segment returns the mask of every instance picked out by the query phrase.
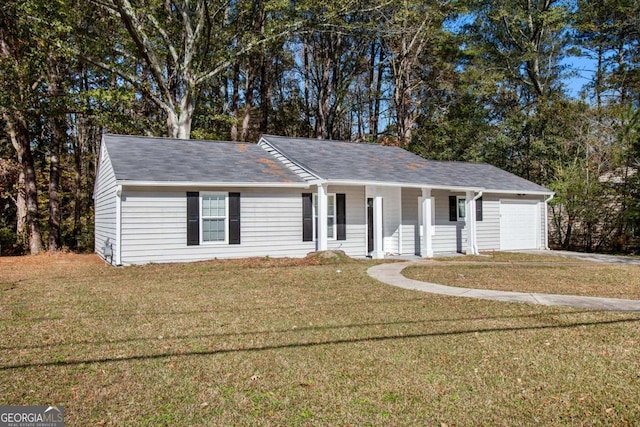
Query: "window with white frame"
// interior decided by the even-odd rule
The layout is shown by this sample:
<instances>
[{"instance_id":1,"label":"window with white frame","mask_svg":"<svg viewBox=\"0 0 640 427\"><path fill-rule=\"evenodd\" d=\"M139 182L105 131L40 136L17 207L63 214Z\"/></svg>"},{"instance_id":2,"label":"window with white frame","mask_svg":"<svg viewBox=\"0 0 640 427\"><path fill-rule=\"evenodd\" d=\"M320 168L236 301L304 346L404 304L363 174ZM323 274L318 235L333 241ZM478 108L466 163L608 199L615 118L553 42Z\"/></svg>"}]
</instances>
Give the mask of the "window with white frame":
<instances>
[{"instance_id":1,"label":"window with white frame","mask_svg":"<svg viewBox=\"0 0 640 427\"><path fill-rule=\"evenodd\" d=\"M327 237L330 239L336 239L336 199L335 194L327 194ZM317 239L318 204L317 194L313 194L313 204L314 226L314 235Z\"/></svg>"},{"instance_id":2,"label":"window with white frame","mask_svg":"<svg viewBox=\"0 0 640 427\"><path fill-rule=\"evenodd\" d=\"M466 199L463 197L457 197L457 214L458 220L464 220L466 216Z\"/></svg>"},{"instance_id":3,"label":"window with white frame","mask_svg":"<svg viewBox=\"0 0 640 427\"><path fill-rule=\"evenodd\" d=\"M226 235L227 225L227 195L224 193L204 193L201 197L201 217L202 225L201 229L202 237L202 242L225 242L227 237Z\"/></svg>"}]
</instances>

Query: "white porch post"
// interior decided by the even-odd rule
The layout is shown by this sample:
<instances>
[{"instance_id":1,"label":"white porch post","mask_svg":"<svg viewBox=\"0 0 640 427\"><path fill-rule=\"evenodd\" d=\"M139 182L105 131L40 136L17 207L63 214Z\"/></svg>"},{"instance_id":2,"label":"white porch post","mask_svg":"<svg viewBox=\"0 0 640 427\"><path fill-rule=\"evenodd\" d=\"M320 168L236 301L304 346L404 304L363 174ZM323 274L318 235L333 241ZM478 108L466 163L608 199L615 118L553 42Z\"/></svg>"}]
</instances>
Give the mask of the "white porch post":
<instances>
[{"instance_id":1,"label":"white porch post","mask_svg":"<svg viewBox=\"0 0 640 427\"><path fill-rule=\"evenodd\" d=\"M374 233L374 249L372 253L372 259L380 259L384 258L383 241L383 199L381 195L376 195L373 200L374 204L373 203Z\"/></svg>"},{"instance_id":2,"label":"white porch post","mask_svg":"<svg viewBox=\"0 0 640 427\"><path fill-rule=\"evenodd\" d=\"M328 208L327 185L326 183L317 184L317 192L318 210L317 215L318 219L317 224L317 236L316 251L322 251L327 250L327 232Z\"/></svg>"},{"instance_id":3,"label":"white porch post","mask_svg":"<svg viewBox=\"0 0 640 427\"><path fill-rule=\"evenodd\" d=\"M432 241L433 229L432 206L433 203L431 195L431 189L423 188L422 191L421 209L422 225L421 251L420 252L422 257L433 258L433 246Z\"/></svg>"},{"instance_id":4,"label":"white porch post","mask_svg":"<svg viewBox=\"0 0 640 427\"><path fill-rule=\"evenodd\" d=\"M465 208L465 218L467 234L467 246L466 255L478 255L476 228L476 206L475 193L472 191L466 191Z\"/></svg>"}]
</instances>

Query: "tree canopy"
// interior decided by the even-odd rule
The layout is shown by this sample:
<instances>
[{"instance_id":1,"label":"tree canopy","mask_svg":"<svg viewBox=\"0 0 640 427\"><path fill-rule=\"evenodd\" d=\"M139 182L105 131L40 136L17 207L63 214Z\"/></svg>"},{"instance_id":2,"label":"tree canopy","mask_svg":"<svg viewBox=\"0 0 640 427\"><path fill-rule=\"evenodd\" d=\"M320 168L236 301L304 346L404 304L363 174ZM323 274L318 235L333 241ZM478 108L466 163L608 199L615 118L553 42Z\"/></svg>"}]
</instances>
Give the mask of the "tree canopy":
<instances>
[{"instance_id":1,"label":"tree canopy","mask_svg":"<svg viewBox=\"0 0 640 427\"><path fill-rule=\"evenodd\" d=\"M175 137L254 141L263 133L399 145L431 159L489 162L557 191L551 206L552 245L583 250L631 250L640 246L640 150L638 109L640 102L640 2L636 0L526 0L508 1L452 0L316 1L246 0L7 0L0 5L0 200L2 207L0 238L3 252L92 249L92 194L100 135L102 131Z\"/></svg>"}]
</instances>

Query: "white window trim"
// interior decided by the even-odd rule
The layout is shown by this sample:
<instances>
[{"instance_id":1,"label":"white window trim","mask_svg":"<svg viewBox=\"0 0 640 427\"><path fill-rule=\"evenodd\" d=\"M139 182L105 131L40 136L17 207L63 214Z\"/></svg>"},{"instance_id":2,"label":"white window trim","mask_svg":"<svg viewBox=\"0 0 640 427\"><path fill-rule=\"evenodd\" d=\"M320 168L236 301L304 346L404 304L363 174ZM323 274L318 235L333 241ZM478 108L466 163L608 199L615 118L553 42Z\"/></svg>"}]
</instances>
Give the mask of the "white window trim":
<instances>
[{"instance_id":1,"label":"white window trim","mask_svg":"<svg viewBox=\"0 0 640 427\"><path fill-rule=\"evenodd\" d=\"M336 193L327 193L327 199L333 196L334 206L333 219L334 219L332 228L333 232L333 237L326 236L328 240L333 241L337 240L337 214ZM317 213L316 209L318 202L318 198L317 193L313 193L312 205L313 231L314 241L317 241ZM329 227L327 225L327 235L329 231ZM327 215L329 219L332 216ZM329 204L327 202L327 207Z\"/></svg>"},{"instance_id":2,"label":"white window trim","mask_svg":"<svg viewBox=\"0 0 640 427\"><path fill-rule=\"evenodd\" d=\"M200 245L223 245L228 244L229 238L229 197L228 193L224 192L201 192L199 199L199 217L200 225L199 223ZM225 214L224 221L225 239L222 241L206 241L203 239L204 231L204 220L207 219L222 218L220 217L204 217L202 208L203 204L203 198L209 196L225 196Z\"/></svg>"},{"instance_id":3,"label":"white window trim","mask_svg":"<svg viewBox=\"0 0 640 427\"><path fill-rule=\"evenodd\" d=\"M456 216L458 221L465 221L466 219L466 196L456 196ZM465 210L465 216L460 216L460 204L461 202Z\"/></svg>"}]
</instances>

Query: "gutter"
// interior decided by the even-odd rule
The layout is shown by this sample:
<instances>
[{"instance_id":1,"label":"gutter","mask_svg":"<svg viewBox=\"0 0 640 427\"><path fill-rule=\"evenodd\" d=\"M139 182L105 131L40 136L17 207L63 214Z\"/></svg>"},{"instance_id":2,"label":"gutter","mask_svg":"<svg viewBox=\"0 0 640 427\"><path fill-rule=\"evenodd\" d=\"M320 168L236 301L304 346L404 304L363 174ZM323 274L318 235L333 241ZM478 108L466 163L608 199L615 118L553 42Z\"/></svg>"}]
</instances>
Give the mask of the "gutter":
<instances>
[{"instance_id":1,"label":"gutter","mask_svg":"<svg viewBox=\"0 0 640 427\"><path fill-rule=\"evenodd\" d=\"M387 182L381 181L370 181L348 180L337 180L327 179L326 182L330 185L359 186L393 187L416 188L418 189L427 188L434 190L445 190L462 192L471 191L478 192L484 189L480 187L465 187L451 186L437 185L413 183Z\"/></svg>"},{"instance_id":2,"label":"gutter","mask_svg":"<svg viewBox=\"0 0 640 427\"><path fill-rule=\"evenodd\" d=\"M473 228L473 239L472 246L475 255L479 255L480 254L477 242L477 219L474 212L473 217L474 215L474 222L472 226ZM483 196L483 191L479 191L477 195L472 199L474 203L474 207L477 200Z\"/></svg>"},{"instance_id":3,"label":"gutter","mask_svg":"<svg viewBox=\"0 0 640 427\"><path fill-rule=\"evenodd\" d=\"M153 181L117 180L117 184L121 186L136 187L167 187L174 188L197 187L231 187L236 188L240 187L267 188L301 188L306 189L310 187L310 183L297 183L275 182L270 183L260 182L208 182L186 181Z\"/></svg>"},{"instance_id":4,"label":"gutter","mask_svg":"<svg viewBox=\"0 0 640 427\"><path fill-rule=\"evenodd\" d=\"M121 265L121 258L122 236L122 197L123 189L122 185L118 185L116 193L116 240L115 263L117 266Z\"/></svg>"},{"instance_id":5,"label":"gutter","mask_svg":"<svg viewBox=\"0 0 640 427\"><path fill-rule=\"evenodd\" d=\"M549 202L553 199L555 194L551 194L548 198L544 200L544 205L545 209L544 213L545 227L545 237L544 242L545 246L544 249L546 250L550 250L548 240L549 235L548 218L548 202Z\"/></svg>"}]
</instances>

